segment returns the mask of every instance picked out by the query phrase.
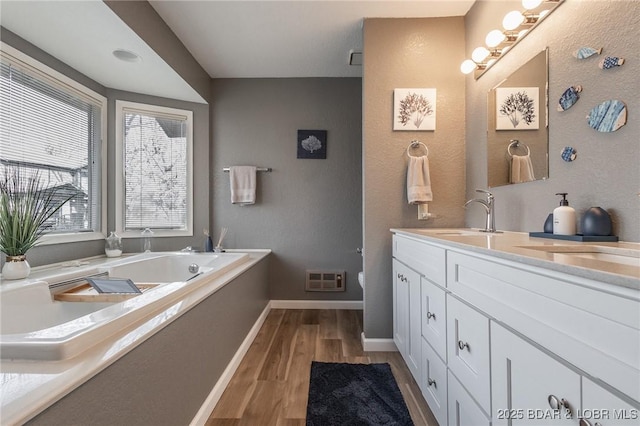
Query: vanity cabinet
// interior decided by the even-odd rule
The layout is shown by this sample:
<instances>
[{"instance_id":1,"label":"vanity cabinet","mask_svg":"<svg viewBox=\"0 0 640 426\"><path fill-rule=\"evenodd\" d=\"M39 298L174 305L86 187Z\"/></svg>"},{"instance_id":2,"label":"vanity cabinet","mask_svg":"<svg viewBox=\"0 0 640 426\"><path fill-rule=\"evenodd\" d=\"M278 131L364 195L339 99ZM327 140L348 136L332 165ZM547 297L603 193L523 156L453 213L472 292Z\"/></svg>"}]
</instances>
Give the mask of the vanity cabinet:
<instances>
[{"instance_id":1,"label":"vanity cabinet","mask_svg":"<svg viewBox=\"0 0 640 426\"><path fill-rule=\"evenodd\" d=\"M463 244L449 244L436 238L424 239L405 232L393 235L394 293L394 340L440 425L515 425L519 424L601 426L640 424L640 288L624 287L518 262L516 257L507 259L476 250L467 250ZM399 283L397 272L411 279ZM416 339L420 341L419 348L410 344Z\"/></svg>"},{"instance_id":2,"label":"vanity cabinet","mask_svg":"<svg viewBox=\"0 0 640 426\"><path fill-rule=\"evenodd\" d=\"M414 377L419 377L420 374L419 365L421 361L421 345L420 330L421 326L420 313L420 275L402 263L394 259L393 264L394 286L393 285L394 313L394 342Z\"/></svg>"}]
</instances>

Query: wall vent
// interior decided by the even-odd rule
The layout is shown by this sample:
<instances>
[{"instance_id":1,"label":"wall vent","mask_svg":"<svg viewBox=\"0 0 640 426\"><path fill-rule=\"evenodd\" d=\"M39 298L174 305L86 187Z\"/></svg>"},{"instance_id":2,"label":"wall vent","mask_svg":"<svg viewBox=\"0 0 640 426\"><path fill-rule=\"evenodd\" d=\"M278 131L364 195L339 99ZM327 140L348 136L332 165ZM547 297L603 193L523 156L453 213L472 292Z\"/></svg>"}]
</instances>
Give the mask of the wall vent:
<instances>
[{"instance_id":1,"label":"wall vent","mask_svg":"<svg viewBox=\"0 0 640 426\"><path fill-rule=\"evenodd\" d=\"M330 292L339 291L345 291L345 275L346 275L345 271L327 270L306 270L306 283L305 290L308 291Z\"/></svg>"}]
</instances>

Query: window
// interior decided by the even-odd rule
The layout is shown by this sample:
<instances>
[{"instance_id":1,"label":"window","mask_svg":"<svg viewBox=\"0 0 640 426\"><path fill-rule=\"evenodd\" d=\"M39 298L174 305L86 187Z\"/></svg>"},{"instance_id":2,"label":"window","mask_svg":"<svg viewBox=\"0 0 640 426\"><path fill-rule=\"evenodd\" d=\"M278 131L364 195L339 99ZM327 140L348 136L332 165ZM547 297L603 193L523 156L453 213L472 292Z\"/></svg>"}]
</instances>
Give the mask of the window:
<instances>
[{"instance_id":1,"label":"window","mask_svg":"<svg viewBox=\"0 0 640 426\"><path fill-rule=\"evenodd\" d=\"M106 99L98 94L7 45L2 44L0 67L0 175L4 176L6 169L19 168L22 175L38 175L46 188L58 187L60 194L71 197L47 224L48 233L42 240L43 244L104 238L103 167L104 156L102 143L106 127Z\"/></svg>"},{"instance_id":2,"label":"window","mask_svg":"<svg viewBox=\"0 0 640 426\"><path fill-rule=\"evenodd\" d=\"M121 236L139 237L142 230L148 227L153 230L155 236L169 236L192 235L192 112L178 109L121 101L116 101L116 151L117 171L116 194L116 227Z\"/></svg>"}]
</instances>

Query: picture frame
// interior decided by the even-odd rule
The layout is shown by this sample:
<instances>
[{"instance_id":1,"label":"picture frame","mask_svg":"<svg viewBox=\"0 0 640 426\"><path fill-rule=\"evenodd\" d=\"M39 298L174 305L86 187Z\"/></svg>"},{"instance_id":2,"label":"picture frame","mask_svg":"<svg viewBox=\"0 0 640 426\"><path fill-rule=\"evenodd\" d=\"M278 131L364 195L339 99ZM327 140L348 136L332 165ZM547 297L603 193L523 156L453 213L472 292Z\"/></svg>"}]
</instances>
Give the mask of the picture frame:
<instances>
[{"instance_id":1,"label":"picture frame","mask_svg":"<svg viewBox=\"0 0 640 426\"><path fill-rule=\"evenodd\" d=\"M539 87L500 87L495 89L496 97L496 109L495 114L496 130L539 130L540 110L539 104L540 92Z\"/></svg>"},{"instance_id":2,"label":"picture frame","mask_svg":"<svg viewBox=\"0 0 640 426\"><path fill-rule=\"evenodd\" d=\"M326 159L327 151L327 130L298 130L297 139L297 159Z\"/></svg>"},{"instance_id":3,"label":"picture frame","mask_svg":"<svg viewBox=\"0 0 640 426\"><path fill-rule=\"evenodd\" d=\"M435 88L394 88L393 131L434 131L436 128L436 96L437 92Z\"/></svg>"}]
</instances>

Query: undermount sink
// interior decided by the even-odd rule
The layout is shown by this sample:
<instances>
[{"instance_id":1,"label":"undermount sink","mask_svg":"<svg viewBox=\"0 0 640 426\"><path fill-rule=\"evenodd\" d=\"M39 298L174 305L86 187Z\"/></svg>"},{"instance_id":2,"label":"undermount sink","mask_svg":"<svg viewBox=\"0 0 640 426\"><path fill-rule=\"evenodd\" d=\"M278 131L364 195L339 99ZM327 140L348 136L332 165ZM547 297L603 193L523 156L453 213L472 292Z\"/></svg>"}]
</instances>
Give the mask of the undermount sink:
<instances>
[{"instance_id":1,"label":"undermount sink","mask_svg":"<svg viewBox=\"0 0 640 426\"><path fill-rule=\"evenodd\" d=\"M487 232L479 230L448 230L446 231L436 232L436 235L443 236L493 236L504 235L502 231L491 232Z\"/></svg>"},{"instance_id":2,"label":"undermount sink","mask_svg":"<svg viewBox=\"0 0 640 426\"><path fill-rule=\"evenodd\" d=\"M540 246L517 246L520 248L541 251L549 253L560 254L570 256L616 263L633 266L640 267L640 250L626 249L605 246L591 245L544 245Z\"/></svg>"}]
</instances>

